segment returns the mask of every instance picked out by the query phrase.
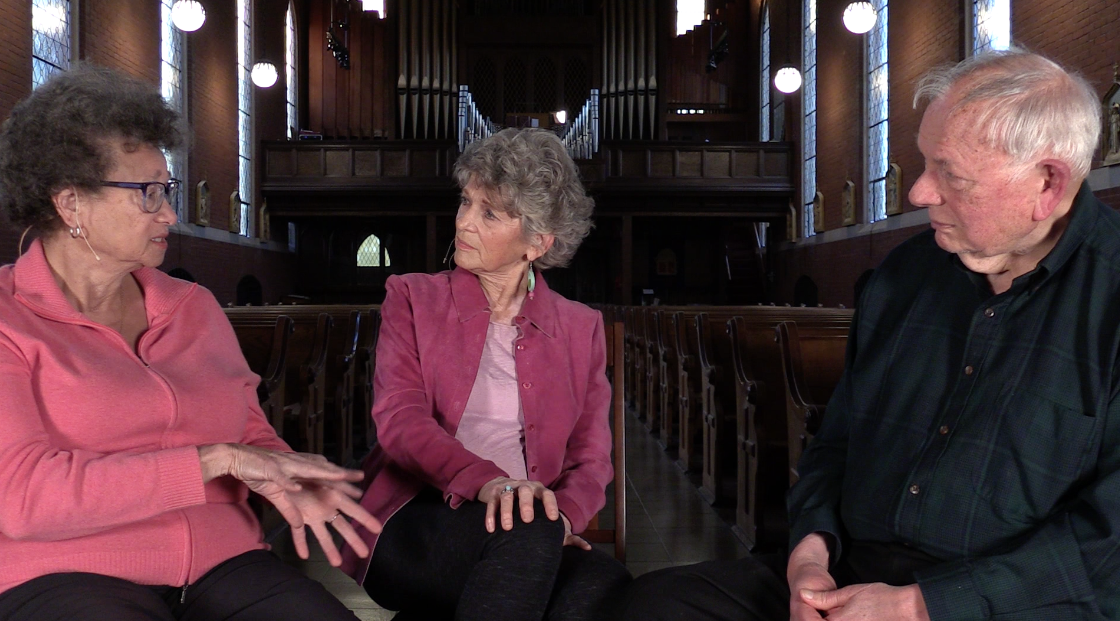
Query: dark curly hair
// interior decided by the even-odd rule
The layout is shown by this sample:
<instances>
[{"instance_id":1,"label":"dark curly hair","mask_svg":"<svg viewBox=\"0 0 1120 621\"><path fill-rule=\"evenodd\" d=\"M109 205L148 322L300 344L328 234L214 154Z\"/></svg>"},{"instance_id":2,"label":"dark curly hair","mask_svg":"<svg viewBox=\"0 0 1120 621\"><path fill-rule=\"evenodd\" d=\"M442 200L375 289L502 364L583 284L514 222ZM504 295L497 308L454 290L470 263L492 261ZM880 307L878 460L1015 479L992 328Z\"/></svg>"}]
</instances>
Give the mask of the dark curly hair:
<instances>
[{"instance_id":1,"label":"dark curly hair","mask_svg":"<svg viewBox=\"0 0 1120 621\"><path fill-rule=\"evenodd\" d=\"M60 225L51 197L65 187L72 186L93 192L101 191L100 182L115 163L109 141L124 139L125 146L145 144L170 151L184 144L186 135L179 114L168 106L155 86L110 69L79 63L68 71L57 74L14 107L10 117L0 127L0 209L12 223L20 228L32 226L45 233Z\"/></svg>"}]
</instances>

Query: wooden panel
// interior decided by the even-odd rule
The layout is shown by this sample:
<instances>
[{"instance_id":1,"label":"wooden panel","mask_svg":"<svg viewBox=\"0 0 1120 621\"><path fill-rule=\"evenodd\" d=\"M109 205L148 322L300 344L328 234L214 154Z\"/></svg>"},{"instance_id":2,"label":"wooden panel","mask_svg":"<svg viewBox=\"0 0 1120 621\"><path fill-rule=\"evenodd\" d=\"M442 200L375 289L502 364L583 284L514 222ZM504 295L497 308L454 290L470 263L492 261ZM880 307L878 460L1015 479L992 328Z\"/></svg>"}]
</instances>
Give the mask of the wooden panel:
<instances>
[{"instance_id":1,"label":"wooden panel","mask_svg":"<svg viewBox=\"0 0 1120 621\"><path fill-rule=\"evenodd\" d=\"M411 165L410 176L425 177L433 177L438 176L437 160L437 152L433 150L428 150L413 150L410 152L411 156Z\"/></svg>"},{"instance_id":2,"label":"wooden panel","mask_svg":"<svg viewBox=\"0 0 1120 621\"><path fill-rule=\"evenodd\" d=\"M764 152L764 176L783 177L789 175L788 161L789 161L788 153L783 152L779 153L775 152Z\"/></svg>"},{"instance_id":3,"label":"wooden panel","mask_svg":"<svg viewBox=\"0 0 1120 621\"><path fill-rule=\"evenodd\" d=\"M625 177L646 177L646 150L631 150L620 152L621 162L621 174Z\"/></svg>"},{"instance_id":4,"label":"wooden panel","mask_svg":"<svg viewBox=\"0 0 1120 621\"><path fill-rule=\"evenodd\" d=\"M369 150L358 150L354 152L354 176L379 176L379 151Z\"/></svg>"},{"instance_id":5,"label":"wooden panel","mask_svg":"<svg viewBox=\"0 0 1120 621\"><path fill-rule=\"evenodd\" d=\"M297 175L304 176L322 176L321 156L322 152L317 148L312 150L303 150L297 151Z\"/></svg>"},{"instance_id":6,"label":"wooden panel","mask_svg":"<svg viewBox=\"0 0 1120 621\"><path fill-rule=\"evenodd\" d=\"M331 177L349 177L351 174L350 161L350 150L329 150L325 152L325 175Z\"/></svg>"},{"instance_id":7,"label":"wooden panel","mask_svg":"<svg viewBox=\"0 0 1120 621\"><path fill-rule=\"evenodd\" d=\"M652 151L650 154L650 177L656 177L667 178L673 176L673 153L670 151Z\"/></svg>"},{"instance_id":8,"label":"wooden panel","mask_svg":"<svg viewBox=\"0 0 1120 621\"><path fill-rule=\"evenodd\" d=\"M408 164L407 160L408 152L403 150L384 150L382 153L382 175L385 177L403 177L407 176L408 168Z\"/></svg>"},{"instance_id":9,"label":"wooden panel","mask_svg":"<svg viewBox=\"0 0 1120 621\"><path fill-rule=\"evenodd\" d=\"M278 151L268 151L266 154L268 176L291 176L294 174L293 159L293 152L277 150Z\"/></svg>"},{"instance_id":10,"label":"wooden panel","mask_svg":"<svg viewBox=\"0 0 1120 621\"><path fill-rule=\"evenodd\" d=\"M734 165L733 176L738 178L747 177L754 177L758 176L759 151L743 151L741 150L734 153Z\"/></svg>"},{"instance_id":11,"label":"wooden panel","mask_svg":"<svg viewBox=\"0 0 1120 621\"><path fill-rule=\"evenodd\" d=\"M731 176L730 171L730 152L726 151L705 151L703 157L703 176L707 178L726 178Z\"/></svg>"},{"instance_id":12,"label":"wooden panel","mask_svg":"<svg viewBox=\"0 0 1120 621\"><path fill-rule=\"evenodd\" d=\"M702 174L702 151L678 151L678 177L700 177Z\"/></svg>"}]
</instances>

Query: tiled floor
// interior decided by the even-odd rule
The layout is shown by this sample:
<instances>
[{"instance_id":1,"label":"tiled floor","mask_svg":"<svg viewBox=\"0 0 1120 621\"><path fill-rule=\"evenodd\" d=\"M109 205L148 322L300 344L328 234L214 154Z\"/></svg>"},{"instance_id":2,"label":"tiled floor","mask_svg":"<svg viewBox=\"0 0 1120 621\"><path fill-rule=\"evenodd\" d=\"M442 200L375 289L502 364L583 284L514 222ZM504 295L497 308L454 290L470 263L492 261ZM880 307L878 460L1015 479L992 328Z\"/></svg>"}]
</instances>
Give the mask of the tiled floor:
<instances>
[{"instance_id":1,"label":"tiled floor","mask_svg":"<svg viewBox=\"0 0 1120 621\"><path fill-rule=\"evenodd\" d=\"M627 416L627 465L628 473L627 518L628 540L627 547L628 567L635 576L661 568L714 559L740 558L749 553L732 533L729 526L700 496L695 485L671 461L639 422ZM274 546L290 562L301 567L308 575L320 581L364 621L390 620L395 613L382 609L370 599L363 589L338 570L330 566L317 548L313 548L311 560L301 561L290 550L284 534ZM608 500L614 494L608 489Z\"/></svg>"}]
</instances>

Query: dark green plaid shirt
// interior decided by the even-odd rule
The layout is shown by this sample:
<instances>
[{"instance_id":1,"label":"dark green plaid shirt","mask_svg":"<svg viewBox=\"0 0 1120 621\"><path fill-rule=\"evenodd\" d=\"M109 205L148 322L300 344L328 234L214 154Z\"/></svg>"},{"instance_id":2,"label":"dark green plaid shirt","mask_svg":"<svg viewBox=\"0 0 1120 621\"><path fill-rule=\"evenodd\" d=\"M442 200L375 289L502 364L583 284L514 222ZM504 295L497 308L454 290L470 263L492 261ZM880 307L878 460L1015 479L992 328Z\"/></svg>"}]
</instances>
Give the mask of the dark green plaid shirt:
<instances>
[{"instance_id":1,"label":"dark green plaid shirt","mask_svg":"<svg viewBox=\"0 0 1120 621\"><path fill-rule=\"evenodd\" d=\"M848 539L907 544L944 562L916 575L932 619L1027 619L1050 620L1120 618L1120 215L1099 202L1084 185L1075 201L1069 226L1051 253L1032 272L1016 279L1008 292L994 296L985 278L964 268L959 259L936 246L932 231L923 232L894 250L869 281L852 325L845 373L828 407L822 427L798 467L802 478L789 494L792 544L814 531L832 533L838 542L836 558Z\"/></svg>"}]
</instances>

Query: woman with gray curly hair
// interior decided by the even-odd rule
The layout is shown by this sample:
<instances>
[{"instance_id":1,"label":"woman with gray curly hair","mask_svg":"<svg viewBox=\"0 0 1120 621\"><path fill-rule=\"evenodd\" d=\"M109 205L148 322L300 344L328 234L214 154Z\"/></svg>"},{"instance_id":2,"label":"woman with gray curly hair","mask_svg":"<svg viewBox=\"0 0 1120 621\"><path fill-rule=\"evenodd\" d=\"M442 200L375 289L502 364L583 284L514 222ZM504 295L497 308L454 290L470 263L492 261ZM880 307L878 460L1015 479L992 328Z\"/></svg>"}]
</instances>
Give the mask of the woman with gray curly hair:
<instances>
[{"instance_id":1,"label":"woman with gray curly hair","mask_svg":"<svg viewBox=\"0 0 1120 621\"><path fill-rule=\"evenodd\" d=\"M294 454L269 425L255 398L259 378L250 371L228 321L210 291L155 270L164 259L179 181L170 177L162 150L174 148L184 140L178 117L154 87L111 70L82 65L57 75L16 106L0 130L0 207L12 223L39 234L15 264L0 267L0 469L0 621L143 620L357 619L320 585L268 553L260 526L246 502L250 489L271 502L290 523L296 550L307 558L306 529L312 529L335 565L342 561L326 526L331 526L363 554L369 553L343 513L370 530L380 524L355 502L362 474L329 464L321 456Z\"/></svg>"},{"instance_id":2,"label":"woman with gray curly hair","mask_svg":"<svg viewBox=\"0 0 1120 621\"><path fill-rule=\"evenodd\" d=\"M447 272L392 277L387 281L374 380L376 397L372 412L380 441L364 465L370 485L361 504L386 525L382 535L358 529L374 552L367 564L344 550L344 567L384 607L403 611L396 619L583 620L611 618L610 606L631 578L625 567L578 536L605 503L605 487L613 475L608 411L611 393L605 374L605 343L601 315L586 306L565 299L549 289L540 270L567 264L590 229L593 203L581 186L577 168L556 136L548 131L506 129L467 148L456 163L455 176L462 190L454 241L456 269Z\"/></svg>"}]
</instances>

